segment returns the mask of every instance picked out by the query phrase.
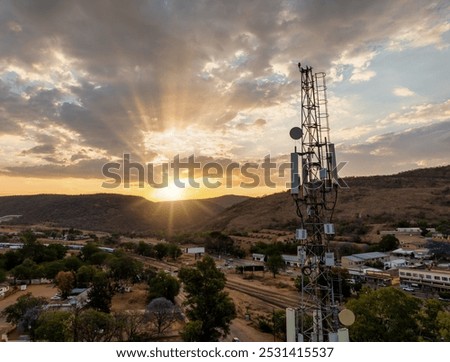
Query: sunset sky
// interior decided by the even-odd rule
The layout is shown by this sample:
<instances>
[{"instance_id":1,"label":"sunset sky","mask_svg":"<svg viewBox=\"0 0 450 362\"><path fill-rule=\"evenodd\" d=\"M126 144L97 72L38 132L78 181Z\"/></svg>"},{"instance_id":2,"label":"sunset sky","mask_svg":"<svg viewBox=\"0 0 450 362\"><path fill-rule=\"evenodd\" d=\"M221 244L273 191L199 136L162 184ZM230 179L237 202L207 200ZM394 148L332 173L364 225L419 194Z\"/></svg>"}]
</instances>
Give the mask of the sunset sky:
<instances>
[{"instance_id":1,"label":"sunset sky","mask_svg":"<svg viewBox=\"0 0 450 362\"><path fill-rule=\"evenodd\" d=\"M262 186L253 189L233 188L175 190L173 186L165 191L139 187L103 189L102 165L112 161L118 162L128 153L134 162L158 164L179 155L181 159L193 155L201 161L213 160L222 164L233 162L261 162L269 153L274 160L284 160L296 144L289 137L289 129L299 125L300 76L297 62L327 73L331 138L336 145L339 161L348 161L340 176L387 174L418 168L450 164L450 1L379 0L327 1L218 0L98 1L17 0L0 1L0 194L71 193L117 192L144 196L152 200L215 196L225 193L260 195L283 190L284 184L275 189Z\"/></svg>"}]
</instances>

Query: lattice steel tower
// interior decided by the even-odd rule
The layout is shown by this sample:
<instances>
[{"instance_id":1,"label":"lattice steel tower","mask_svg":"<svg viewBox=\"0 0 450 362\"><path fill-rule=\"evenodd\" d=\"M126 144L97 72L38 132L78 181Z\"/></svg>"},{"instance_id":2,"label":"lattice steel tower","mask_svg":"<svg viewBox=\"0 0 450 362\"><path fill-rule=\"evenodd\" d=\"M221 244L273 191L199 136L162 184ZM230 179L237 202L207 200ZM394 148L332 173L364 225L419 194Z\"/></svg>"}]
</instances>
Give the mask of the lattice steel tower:
<instances>
[{"instance_id":1,"label":"lattice steel tower","mask_svg":"<svg viewBox=\"0 0 450 362\"><path fill-rule=\"evenodd\" d=\"M301 304L297 311L298 318L296 328L298 341L337 341L337 333L339 326L334 281L332 270L335 264L334 259L334 254L328 246L335 233L332 218L337 199L338 181L334 144L330 143L325 76L325 73L313 73L312 68L307 66L303 68L299 62L298 66L301 76L301 127L294 127L290 132L291 137L298 142L291 156L292 174L291 180L292 184L291 192L297 208L297 213L300 219L300 224L296 232L296 237L298 244L298 255L302 269L301 280Z\"/></svg>"}]
</instances>

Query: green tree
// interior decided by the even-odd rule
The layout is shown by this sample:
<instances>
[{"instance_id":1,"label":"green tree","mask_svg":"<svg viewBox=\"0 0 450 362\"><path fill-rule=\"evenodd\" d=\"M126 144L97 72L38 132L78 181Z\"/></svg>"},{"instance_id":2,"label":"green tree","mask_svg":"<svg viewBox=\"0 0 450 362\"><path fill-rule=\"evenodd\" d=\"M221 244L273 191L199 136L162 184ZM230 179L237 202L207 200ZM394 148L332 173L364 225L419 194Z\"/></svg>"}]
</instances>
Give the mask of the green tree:
<instances>
[{"instance_id":1,"label":"green tree","mask_svg":"<svg viewBox=\"0 0 450 362\"><path fill-rule=\"evenodd\" d=\"M420 335L419 339L425 341L438 341L440 338L440 334L439 327L437 321L439 312L443 311L444 307L442 303L438 300L434 299L427 299L423 301L422 307L419 313L418 317L418 321L420 328L419 335Z\"/></svg>"},{"instance_id":2,"label":"green tree","mask_svg":"<svg viewBox=\"0 0 450 362\"><path fill-rule=\"evenodd\" d=\"M55 279L55 283L57 287L60 292L63 299L67 298L70 294L75 285L75 277L73 273L71 272L61 271L56 275Z\"/></svg>"},{"instance_id":3,"label":"green tree","mask_svg":"<svg viewBox=\"0 0 450 362\"><path fill-rule=\"evenodd\" d=\"M33 332L33 340L39 341L60 342L68 342L72 340L73 332L73 319L74 317L72 313L67 311L47 311L40 314Z\"/></svg>"},{"instance_id":4,"label":"green tree","mask_svg":"<svg viewBox=\"0 0 450 362\"><path fill-rule=\"evenodd\" d=\"M54 254L55 260L63 259L65 256L67 252L67 247L63 245L59 244L51 244L47 246L47 251L51 253L52 254Z\"/></svg>"},{"instance_id":5,"label":"green tree","mask_svg":"<svg viewBox=\"0 0 450 362\"><path fill-rule=\"evenodd\" d=\"M98 311L108 313L110 312L111 303L113 295L113 289L109 280L107 276L104 272L99 272L94 276L92 286L88 294L89 301L88 306Z\"/></svg>"},{"instance_id":6,"label":"green tree","mask_svg":"<svg viewBox=\"0 0 450 362\"><path fill-rule=\"evenodd\" d=\"M174 302L175 298L178 294L180 289L180 284L178 279L163 271L159 271L154 277L149 280L149 291L148 300L150 301L156 298L162 297L171 301Z\"/></svg>"},{"instance_id":7,"label":"green tree","mask_svg":"<svg viewBox=\"0 0 450 362\"><path fill-rule=\"evenodd\" d=\"M83 264L83 263L78 257L74 256L69 256L71 257L68 257L63 260L65 267L67 270L76 272Z\"/></svg>"},{"instance_id":8,"label":"green tree","mask_svg":"<svg viewBox=\"0 0 450 362\"><path fill-rule=\"evenodd\" d=\"M136 249L136 253L143 256L149 257L153 257L155 256L155 252L153 246L150 244L145 243L144 241L140 241L137 246Z\"/></svg>"},{"instance_id":9,"label":"green tree","mask_svg":"<svg viewBox=\"0 0 450 362\"><path fill-rule=\"evenodd\" d=\"M109 266L110 264L111 275L113 279L117 281L121 280L125 281L127 280L133 282L138 281L140 275L143 271L143 264L137 260L134 259L126 255L120 255L110 260Z\"/></svg>"},{"instance_id":10,"label":"green tree","mask_svg":"<svg viewBox=\"0 0 450 362\"><path fill-rule=\"evenodd\" d=\"M25 259L22 264L19 265L13 268L11 272L14 277L15 278L21 280L26 280L31 281L31 279L41 277L41 271L38 267L38 266L33 260L29 259Z\"/></svg>"},{"instance_id":11,"label":"green tree","mask_svg":"<svg viewBox=\"0 0 450 362\"><path fill-rule=\"evenodd\" d=\"M228 334L231 321L236 317L236 312L234 303L227 293L223 291L226 281L225 275L217 269L214 261L211 257L205 256L202 260L197 262L195 268L182 268L179 272L179 276L184 285L185 290L187 294L186 303L189 307L186 313L190 321L187 324L182 333L184 341L217 341Z\"/></svg>"},{"instance_id":12,"label":"green tree","mask_svg":"<svg viewBox=\"0 0 450 362\"><path fill-rule=\"evenodd\" d=\"M75 336L77 341L94 342L108 342L114 337L116 330L116 325L114 317L107 313L92 309L88 309L83 311L76 317L75 326Z\"/></svg>"},{"instance_id":13,"label":"green tree","mask_svg":"<svg viewBox=\"0 0 450 362\"><path fill-rule=\"evenodd\" d=\"M0 283L4 282L6 280L7 276L6 271L2 269L0 269Z\"/></svg>"},{"instance_id":14,"label":"green tree","mask_svg":"<svg viewBox=\"0 0 450 362\"><path fill-rule=\"evenodd\" d=\"M84 261L88 262L91 257L96 253L101 252L101 251L96 244L92 243L87 243L81 250L81 257Z\"/></svg>"},{"instance_id":15,"label":"green tree","mask_svg":"<svg viewBox=\"0 0 450 362\"><path fill-rule=\"evenodd\" d=\"M182 252L180 248L177 244L171 243L169 244L168 245L168 256L174 260L175 260L182 255Z\"/></svg>"},{"instance_id":16,"label":"green tree","mask_svg":"<svg viewBox=\"0 0 450 362\"><path fill-rule=\"evenodd\" d=\"M394 250L398 248L400 244L398 239L393 235L391 234L386 234L388 235L383 235L379 244L378 245L379 250L383 252L390 251Z\"/></svg>"},{"instance_id":17,"label":"green tree","mask_svg":"<svg viewBox=\"0 0 450 362\"><path fill-rule=\"evenodd\" d=\"M233 249L234 243L233 239L229 237L229 236L218 231L212 231L208 236L205 243L205 247L208 252L220 254L227 254L231 253L232 249Z\"/></svg>"},{"instance_id":18,"label":"green tree","mask_svg":"<svg viewBox=\"0 0 450 362\"><path fill-rule=\"evenodd\" d=\"M278 274L280 269L284 269L285 267L285 263L281 255L279 254L274 254L269 256L266 265L269 271L272 272L274 279L276 276L276 274Z\"/></svg>"},{"instance_id":19,"label":"green tree","mask_svg":"<svg viewBox=\"0 0 450 362\"><path fill-rule=\"evenodd\" d=\"M154 246L155 255L157 259L161 260L165 257L167 256L169 249L168 244L164 243L159 243Z\"/></svg>"},{"instance_id":20,"label":"green tree","mask_svg":"<svg viewBox=\"0 0 450 362\"><path fill-rule=\"evenodd\" d=\"M76 276L76 283L78 287L88 287L92 282L97 272L97 268L91 265L84 265L78 269Z\"/></svg>"},{"instance_id":21,"label":"green tree","mask_svg":"<svg viewBox=\"0 0 450 362\"><path fill-rule=\"evenodd\" d=\"M107 252L103 251L99 251L99 252L92 254L88 260L89 264L101 266L103 265L107 265L114 257L113 255Z\"/></svg>"},{"instance_id":22,"label":"green tree","mask_svg":"<svg viewBox=\"0 0 450 362\"><path fill-rule=\"evenodd\" d=\"M13 269L15 267L21 264L24 260L24 259L22 255L19 251L15 251L9 250L4 254L4 268L9 271Z\"/></svg>"},{"instance_id":23,"label":"green tree","mask_svg":"<svg viewBox=\"0 0 450 362\"><path fill-rule=\"evenodd\" d=\"M439 336L442 341L450 342L450 313L448 312L443 311L439 311L436 318L438 329L439 327Z\"/></svg>"},{"instance_id":24,"label":"green tree","mask_svg":"<svg viewBox=\"0 0 450 362\"><path fill-rule=\"evenodd\" d=\"M56 261L47 262L41 265L42 269L42 273L45 278L50 279L54 279L59 272L61 271L65 271L66 268L64 262L61 260L54 260Z\"/></svg>"},{"instance_id":25,"label":"green tree","mask_svg":"<svg viewBox=\"0 0 450 362\"><path fill-rule=\"evenodd\" d=\"M347 308L353 311L356 317L355 323L349 327L350 336L353 341L376 342L393 341L416 341L418 340L420 301L416 298L412 297L397 289L391 287L387 288L381 288L377 290L363 289L358 298L352 299L346 304Z\"/></svg>"},{"instance_id":26,"label":"green tree","mask_svg":"<svg viewBox=\"0 0 450 362\"><path fill-rule=\"evenodd\" d=\"M46 304L45 298L39 297L34 297L30 292L24 295L19 297L15 303L10 305L3 310L0 314L0 316L5 317L7 322L17 325L20 330L24 331L28 331L33 328L38 318L43 306Z\"/></svg>"}]
</instances>

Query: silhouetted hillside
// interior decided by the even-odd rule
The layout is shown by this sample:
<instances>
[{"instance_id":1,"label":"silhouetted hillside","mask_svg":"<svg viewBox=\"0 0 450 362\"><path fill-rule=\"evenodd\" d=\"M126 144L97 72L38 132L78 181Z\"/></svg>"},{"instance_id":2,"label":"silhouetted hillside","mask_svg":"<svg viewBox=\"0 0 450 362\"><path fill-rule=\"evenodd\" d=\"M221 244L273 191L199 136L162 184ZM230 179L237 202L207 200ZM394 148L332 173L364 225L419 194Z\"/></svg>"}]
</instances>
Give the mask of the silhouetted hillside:
<instances>
[{"instance_id":1,"label":"silhouetted hillside","mask_svg":"<svg viewBox=\"0 0 450 362\"><path fill-rule=\"evenodd\" d=\"M25 224L48 223L60 226L77 228L89 230L95 230L115 232L156 232L182 230L193 227L216 215L230 205L248 198L231 195L212 199L165 202L154 203L141 197L112 194L96 194L92 195L48 195L14 196L0 197L0 216L9 215L24 215L14 221Z\"/></svg>"},{"instance_id":2,"label":"silhouetted hillside","mask_svg":"<svg viewBox=\"0 0 450 362\"><path fill-rule=\"evenodd\" d=\"M422 221L435 222L449 219L450 203L450 166L420 169L387 176L353 177L344 179L349 188L340 188L334 218L335 222L348 223L357 220L361 223L373 224L395 224L401 221L412 222ZM205 228L231 231L242 230L257 230L263 228L295 228L299 221L295 209L294 203L289 192L283 192L264 197L251 199L233 206L216 216Z\"/></svg>"},{"instance_id":3,"label":"silhouetted hillside","mask_svg":"<svg viewBox=\"0 0 450 362\"><path fill-rule=\"evenodd\" d=\"M16 221L27 224L50 223L65 227L115 232L144 232L153 233L169 231L221 230L233 231L256 230L263 228L295 228L299 222L291 196L288 191L258 198L250 198L232 195L209 199L166 202L155 203L140 197L111 194L81 195L76 196L60 195L10 196L0 198L0 216L22 214L24 216ZM339 188L339 196L335 212L335 224L395 224L401 221L412 222L422 221L435 222L449 219L450 203L450 166L436 168L420 169L387 176L353 177L344 179L349 188Z\"/></svg>"}]
</instances>

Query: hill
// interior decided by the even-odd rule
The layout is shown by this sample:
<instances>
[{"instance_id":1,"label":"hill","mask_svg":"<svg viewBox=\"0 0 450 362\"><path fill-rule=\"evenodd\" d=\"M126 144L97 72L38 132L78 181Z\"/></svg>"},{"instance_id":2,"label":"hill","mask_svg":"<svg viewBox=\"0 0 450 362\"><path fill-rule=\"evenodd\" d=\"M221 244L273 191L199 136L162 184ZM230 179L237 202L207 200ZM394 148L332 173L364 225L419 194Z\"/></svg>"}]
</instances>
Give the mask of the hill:
<instances>
[{"instance_id":1,"label":"hill","mask_svg":"<svg viewBox=\"0 0 450 362\"><path fill-rule=\"evenodd\" d=\"M79 228L77 229L117 232L130 232L153 233L182 230L194 227L200 223L213 217L231 205L247 199L247 197L231 195L217 198L198 200L190 200L166 202L151 202L141 197L112 194L74 195L53 195L44 194L40 195L0 197L0 215L23 215L14 222L25 224L47 223L57 226Z\"/></svg>"},{"instance_id":2,"label":"hill","mask_svg":"<svg viewBox=\"0 0 450 362\"><path fill-rule=\"evenodd\" d=\"M419 221L434 223L449 219L450 203L450 166L421 169L385 176L353 177L343 179L349 187L339 189L339 195L334 217L336 224L340 223L346 226L350 224L389 224L394 225L400 222L415 223ZM294 229L299 220L296 215L294 203L289 192L282 192L264 197L251 199L242 202L229 208L215 217L205 228L232 231L250 231L265 228L287 228Z\"/></svg>"},{"instance_id":3,"label":"hill","mask_svg":"<svg viewBox=\"0 0 450 362\"><path fill-rule=\"evenodd\" d=\"M44 195L0 197L0 216L13 215L24 215L13 221L27 224L48 223L56 226L71 227L82 229L125 233L130 232L144 233L181 232L201 230L250 231L266 228L295 229L299 221L296 215L294 203L288 191L263 197L255 198L231 195L208 199L165 202L152 202L140 197L113 194L77 195ZM344 178L349 188L340 188L334 219L338 229L350 234L364 225L377 224L397 225L400 221L413 224L422 221L437 223L443 220L449 220L450 202L450 166L433 168L419 169L394 175Z\"/></svg>"}]
</instances>

